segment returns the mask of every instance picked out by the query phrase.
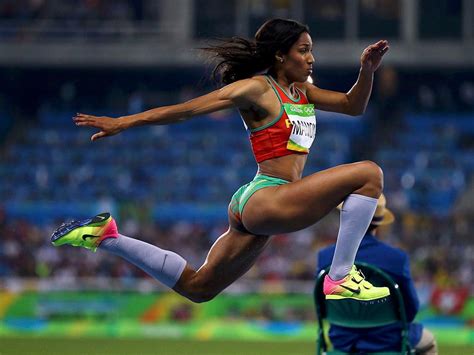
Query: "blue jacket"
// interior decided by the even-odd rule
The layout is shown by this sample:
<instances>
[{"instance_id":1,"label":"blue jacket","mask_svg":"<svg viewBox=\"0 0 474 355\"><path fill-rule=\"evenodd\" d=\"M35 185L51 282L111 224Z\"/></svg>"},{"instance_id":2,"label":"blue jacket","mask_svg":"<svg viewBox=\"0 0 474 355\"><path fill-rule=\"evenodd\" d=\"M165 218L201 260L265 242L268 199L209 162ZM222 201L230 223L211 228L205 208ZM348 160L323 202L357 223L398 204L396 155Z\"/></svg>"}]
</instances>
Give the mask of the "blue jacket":
<instances>
[{"instance_id":1,"label":"blue jacket","mask_svg":"<svg viewBox=\"0 0 474 355\"><path fill-rule=\"evenodd\" d=\"M410 330L409 337L410 343L413 347L420 341L423 327L421 324L412 322L419 308L419 302L410 272L409 259L408 255L403 251L380 241L367 232L362 241L356 256L356 261L370 263L380 268L391 276L399 286L404 300L407 318L410 323ZM329 336L334 347L341 351L349 352L356 349L360 351L375 352L380 351L395 351L400 350L399 346L401 339L399 325L395 324L371 329L369 333L366 329L359 329L349 328L333 325L330 327ZM318 256L318 267L317 274L331 264L334 254L335 244L319 251Z\"/></svg>"}]
</instances>

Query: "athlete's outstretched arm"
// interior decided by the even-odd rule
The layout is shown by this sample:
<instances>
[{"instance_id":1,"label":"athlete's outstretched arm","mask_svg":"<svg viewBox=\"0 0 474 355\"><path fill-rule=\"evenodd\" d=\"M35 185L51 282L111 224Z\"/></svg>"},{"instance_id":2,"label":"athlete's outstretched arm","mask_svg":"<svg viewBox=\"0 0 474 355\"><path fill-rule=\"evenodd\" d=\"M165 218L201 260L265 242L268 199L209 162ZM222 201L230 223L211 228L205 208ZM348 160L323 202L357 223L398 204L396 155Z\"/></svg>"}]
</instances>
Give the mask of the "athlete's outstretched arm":
<instances>
[{"instance_id":1,"label":"athlete's outstretched arm","mask_svg":"<svg viewBox=\"0 0 474 355\"><path fill-rule=\"evenodd\" d=\"M317 108L322 110L342 113L355 116L364 113L371 93L373 81L373 73L377 70L381 63L383 55L388 51L389 47L387 40L382 40L367 47L363 52L360 60L361 66L358 78L353 87L346 93L332 91L319 88L309 83L305 84L308 98L311 103L314 103Z\"/></svg>"},{"instance_id":2,"label":"athlete's outstretched arm","mask_svg":"<svg viewBox=\"0 0 474 355\"><path fill-rule=\"evenodd\" d=\"M103 116L101 117L79 113L73 118L76 125L81 126L97 127L100 131L91 137L92 141L104 137L114 135L128 128L136 126L149 124L164 125L184 121L193 117L233 107L241 108L245 108L250 105L259 95L263 94L265 88L257 80L251 79L244 79L228 85L220 89L180 104L160 107L136 114L114 118Z\"/></svg>"}]
</instances>

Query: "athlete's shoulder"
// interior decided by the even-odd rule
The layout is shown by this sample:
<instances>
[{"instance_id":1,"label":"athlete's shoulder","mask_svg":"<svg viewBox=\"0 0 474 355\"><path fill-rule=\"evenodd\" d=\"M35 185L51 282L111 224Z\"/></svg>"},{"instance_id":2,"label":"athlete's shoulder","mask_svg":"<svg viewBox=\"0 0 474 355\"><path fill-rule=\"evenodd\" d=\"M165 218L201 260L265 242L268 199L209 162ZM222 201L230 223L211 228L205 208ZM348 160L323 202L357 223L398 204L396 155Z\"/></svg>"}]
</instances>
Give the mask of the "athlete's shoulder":
<instances>
[{"instance_id":1,"label":"athlete's shoulder","mask_svg":"<svg viewBox=\"0 0 474 355\"><path fill-rule=\"evenodd\" d=\"M250 78L239 80L224 87L221 90L228 95L231 99L251 99L252 102L257 99L266 93L270 88L268 83L263 76L255 76Z\"/></svg>"},{"instance_id":2,"label":"athlete's shoulder","mask_svg":"<svg viewBox=\"0 0 474 355\"><path fill-rule=\"evenodd\" d=\"M241 83L242 81L242 85L245 85L248 89L253 91L253 93L258 93L262 94L269 90L270 89L270 85L268 81L264 75L257 75L247 79L240 80Z\"/></svg>"},{"instance_id":3,"label":"athlete's shoulder","mask_svg":"<svg viewBox=\"0 0 474 355\"><path fill-rule=\"evenodd\" d=\"M248 79L257 82L266 87L270 85L269 84L268 76L263 74L259 74L261 75L256 75Z\"/></svg>"}]
</instances>

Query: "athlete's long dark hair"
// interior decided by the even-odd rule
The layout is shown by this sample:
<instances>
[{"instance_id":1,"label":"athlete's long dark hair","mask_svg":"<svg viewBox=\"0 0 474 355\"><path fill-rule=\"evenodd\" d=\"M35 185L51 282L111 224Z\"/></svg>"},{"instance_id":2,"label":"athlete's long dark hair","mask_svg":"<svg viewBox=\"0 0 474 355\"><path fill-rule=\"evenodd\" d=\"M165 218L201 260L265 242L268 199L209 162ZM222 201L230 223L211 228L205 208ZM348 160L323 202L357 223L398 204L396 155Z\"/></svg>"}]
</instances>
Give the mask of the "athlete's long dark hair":
<instances>
[{"instance_id":1,"label":"athlete's long dark hair","mask_svg":"<svg viewBox=\"0 0 474 355\"><path fill-rule=\"evenodd\" d=\"M207 47L201 49L209 54L211 59L216 60L217 63L213 71L213 77L216 81L227 84L243 79L248 78L273 66L275 62L277 53L286 54L302 33L309 32L309 27L296 21L283 19L273 19L264 23L255 34L255 40L250 40L240 37L233 37L229 39L221 39L218 44Z\"/></svg>"}]
</instances>

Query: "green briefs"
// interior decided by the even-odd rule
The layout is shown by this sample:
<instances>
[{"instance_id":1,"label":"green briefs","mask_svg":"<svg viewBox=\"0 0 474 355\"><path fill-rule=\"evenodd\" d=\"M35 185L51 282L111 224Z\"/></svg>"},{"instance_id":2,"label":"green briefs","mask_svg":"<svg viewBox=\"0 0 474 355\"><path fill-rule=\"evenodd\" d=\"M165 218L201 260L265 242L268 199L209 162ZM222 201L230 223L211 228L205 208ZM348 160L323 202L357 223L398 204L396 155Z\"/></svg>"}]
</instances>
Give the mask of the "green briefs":
<instances>
[{"instance_id":1,"label":"green briefs","mask_svg":"<svg viewBox=\"0 0 474 355\"><path fill-rule=\"evenodd\" d=\"M254 179L250 182L240 187L234 194L231 199L230 206L232 212L240 221L241 219L242 212L247 202L252 195L257 191L263 188L272 186L276 186L286 184L290 181L282 179L261 174L257 174Z\"/></svg>"}]
</instances>

